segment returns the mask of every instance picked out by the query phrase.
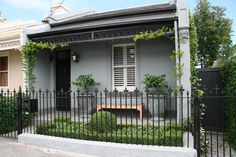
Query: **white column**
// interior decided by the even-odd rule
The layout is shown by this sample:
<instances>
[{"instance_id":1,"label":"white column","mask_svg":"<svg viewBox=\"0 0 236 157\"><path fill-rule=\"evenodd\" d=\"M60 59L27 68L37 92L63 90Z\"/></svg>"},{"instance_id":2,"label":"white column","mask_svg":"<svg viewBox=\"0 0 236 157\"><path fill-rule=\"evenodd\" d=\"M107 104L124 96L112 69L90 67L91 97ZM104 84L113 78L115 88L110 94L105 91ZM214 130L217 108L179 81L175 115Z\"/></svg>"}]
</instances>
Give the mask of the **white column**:
<instances>
[{"instance_id":1,"label":"white column","mask_svg":"<svg viewBox=\"0 0 236 157\"><path fill-rule=\"evenodd\" d=\"M191 96L191 83L190 79L191 75L190 66L190 48L189 29L189 11L185 0L178 0L177 3L177 10L178 20L179 40L179 47L182 52L183 50L183 55L181 58L181 62L183 65L183 69L182 67L183 73L183 74L181 78L181 84L183 87L185 91L184 90L183 95L184 97L188 96L186 94L188 90ZM183 106L179 106L178 109L177 116L180 118L178 118L180 121L183 115L184 120L185 119L186 119L188 115L187 114L187 100L185 97L183 100ZM191 111L191 106L189 103L189 111Z\"/></svg>"}]
</instances>

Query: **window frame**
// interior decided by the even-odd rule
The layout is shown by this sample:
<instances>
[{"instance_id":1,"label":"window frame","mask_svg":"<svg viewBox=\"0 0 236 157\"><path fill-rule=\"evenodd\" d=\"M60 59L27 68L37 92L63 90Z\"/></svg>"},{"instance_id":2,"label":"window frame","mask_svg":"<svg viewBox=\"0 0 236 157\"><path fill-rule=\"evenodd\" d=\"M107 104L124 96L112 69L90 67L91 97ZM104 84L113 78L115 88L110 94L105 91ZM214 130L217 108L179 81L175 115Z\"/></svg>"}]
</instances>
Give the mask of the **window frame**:
<instances>
[{"instance_id":1,"label":"window frame","mask_svg":"<svg viewBox=\"0 0 236 157\"><path fill-rule=\"evenodd\" d=\"M10 69L9 60L9 53L7 52L3 53L0 53L0 58L3 57L7 57L7 63L8 63L7 67L7 71L0 71L0 73L3 72L7 72L7 86L1 86L0 84L0 88L9 88L9 73Z\"/></svg>"},{"instance_id":2,"label":"window frame","mask_svg":"<svg viewBox=\"0 0 236 157\"><path fill-rule=\"evenodd\" d=\"M136 89L137 85L137 53L136 44L134 43L127 43L123 44L113 44L112 47L112 90L118 89L116 90L120 91L124 91L126 87L128 91L134 91ZM135 86L129 86L128 88L127 83L127 67L131 67L133 66L125 65L126 64L127 64L127 54L126 50L123 51L125 51L123 55L124 62L125 64L122 65L121 68L124 68L124 86L120 87L116 87L114 83L115 83L114 72L114 47L121 47L126 48L128 46L132 46L134 47L135 55L135 60L134 58L135 62L134 66L135 68Z\"/></svg>"}]
</instances>

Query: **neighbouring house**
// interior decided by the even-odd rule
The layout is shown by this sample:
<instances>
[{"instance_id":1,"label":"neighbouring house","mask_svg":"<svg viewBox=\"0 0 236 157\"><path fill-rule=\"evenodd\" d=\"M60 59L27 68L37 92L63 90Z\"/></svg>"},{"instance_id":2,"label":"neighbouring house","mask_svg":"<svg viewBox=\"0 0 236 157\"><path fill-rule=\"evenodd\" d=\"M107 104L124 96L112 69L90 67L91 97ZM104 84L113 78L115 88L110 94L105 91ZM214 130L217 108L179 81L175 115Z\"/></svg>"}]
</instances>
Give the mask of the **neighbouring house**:
<instances>
[{"instance_id":1,"label":"neighbouring house","mask_svg":"<svg viewBox=\"0 0 236 157\"><path fill-rule=\"evenodd\" d=\"M68 47L55 50L55 53L47 53L37 52L37 57L36 66L34 72L37 78L35 86L35 89L40 89L58 90L63 89L66 91L71 90L75 91L76 87L71 85L71 81L75 80L78 75L88 74L92 74L96 81L100 82L99 90L103 90L106 88L110 91L116 89L123 91L126 87L129 91L133 91L136 87L140 90L144 90L143 78L147 74L159 75L166 74L166 79L170 87L176 87L179 83L178 79L173 76L176 67L171 60L170 57L174 50L181 49L184 53L180 60L183 64L183 68L182 85L185 91L190 91L191 87L190 78L189 18L189 11L184 0L172 1L165 3L124 9L98 13L90 12L84 15L80 14L71 17L65 14L67 18L55 19L50 17L44 20L45 24L40 26L30 28L26 31L29 40L46 42L59 44L64 43L68 45ZM164 26L170 28L174 28L167 37L162 37L158 39L136 42L132 41L134 37L141 32L154 31ZM72 56L77 56L78 60L73 60Z\"/></svg>"},{"instance_id":2,"label":"neighbouring house","mask_svg":"<svg viewBox=\"0 0 236 157\"><path fill-rule=\"evenodd\" d=\"M25 40L26 38L24 32L24 28L29 26L33 26L36 25L36 21L21 21L7 22L1 14L0 15L0 88L3 89L9 89L13 92L13 89L18 89L20 85L21 86L24 87L24 77L22 65L22 58L21 49L20 51L21 46L25 44Z\"/></svg>"}]
</instances>

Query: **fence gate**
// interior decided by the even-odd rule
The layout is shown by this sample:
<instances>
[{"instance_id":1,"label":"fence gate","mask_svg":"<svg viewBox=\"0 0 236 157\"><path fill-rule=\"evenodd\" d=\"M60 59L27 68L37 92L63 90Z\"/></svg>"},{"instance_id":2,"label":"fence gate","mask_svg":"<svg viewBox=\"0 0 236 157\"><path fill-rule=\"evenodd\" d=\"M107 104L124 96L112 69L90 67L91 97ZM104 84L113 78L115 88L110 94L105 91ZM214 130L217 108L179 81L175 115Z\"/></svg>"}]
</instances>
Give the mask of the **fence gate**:
<instances>
[{"instance_id":1,"label":"fence gate","mask_svg":"<svg viewBox=\"0 0 236 157\"><path fill-rule=\"evenodd\" d=\"M200 79L198 83L199 84L198 88L204 91L203 95L199 97L196 97L196 103L197 107L194 112L196 114L195 119L198 120L195 126L197 130L195 134L195 143L198 143L195 147L198 151L198 156L205 157L236 157L235 147L236 149L236 140L235 136L236 132L236 128L234 124L236 124L236 118L230 122L226 121L226 117L230 115L236 115L236 95L231 96L229 95L224 95L223 91L223 87L222 80L219 68L205 68L203 69L199 69L199 77ZM202 108L202 104L206 106L204 114L201 118L199 114ZM228 105L233 105L232 109L230 113L226 112L226 108L230 106ZM200 134L198 131L200 130L200 122L205 131ZM229 128L229 124L231 125Z\"/></svg>"},{"instance_id":2,"label":"fence gate","mask_svg":"<svg viewBox=\"0 0 236 157\"><path fill-rule=\"evenodd\" d=\"M203 126L205 130L210 131L222 131L223 127L223 114L222 109L224 101L224 98L219 96L222 94L222 82L219 68L202 68L204 69L199 69L199 79L200 77L199 84L199 89L203 90L204 92L203 96L204 96L201 101L203 103L206 105L206 109L205 114L203 120Z\"/></svg>"}]
</instances>

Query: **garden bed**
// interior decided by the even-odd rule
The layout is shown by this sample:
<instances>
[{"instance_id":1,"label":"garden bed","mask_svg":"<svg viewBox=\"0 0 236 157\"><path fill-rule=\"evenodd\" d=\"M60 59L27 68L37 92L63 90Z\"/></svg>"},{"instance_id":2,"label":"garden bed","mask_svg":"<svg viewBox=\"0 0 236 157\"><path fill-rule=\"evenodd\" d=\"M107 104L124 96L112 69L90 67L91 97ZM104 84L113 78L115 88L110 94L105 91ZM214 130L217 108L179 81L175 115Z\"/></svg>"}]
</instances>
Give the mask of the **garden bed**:
<instances>
[{"instance_id":1,"label":"garden bed","mask_svg":"<svg viewBox=\"0 0 236 157\"><path fill-rule=\"evenodd\" d=\"M111 142L131 144L155 145L170 146L183 146L183 139L181 133L181 129L178 127L174 127L170 128L169 126L165 126L156 127L143 125L116 125L114 129L107 129L101 132L102 131L97 130L88 123L78 122L71 121L69 118L58 118L60 119L55 119L53 123L51 124L38 126L36 130L37 134L69 138L88 140L97 141ZM108 123L106 127L110 127Z\"/></svg>"}]
</instances>

